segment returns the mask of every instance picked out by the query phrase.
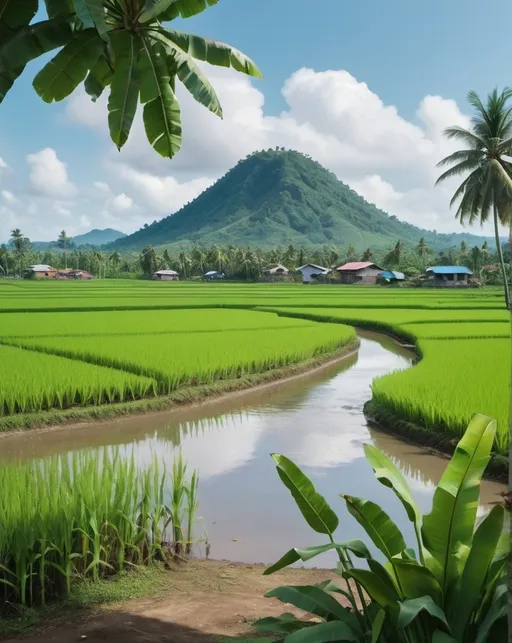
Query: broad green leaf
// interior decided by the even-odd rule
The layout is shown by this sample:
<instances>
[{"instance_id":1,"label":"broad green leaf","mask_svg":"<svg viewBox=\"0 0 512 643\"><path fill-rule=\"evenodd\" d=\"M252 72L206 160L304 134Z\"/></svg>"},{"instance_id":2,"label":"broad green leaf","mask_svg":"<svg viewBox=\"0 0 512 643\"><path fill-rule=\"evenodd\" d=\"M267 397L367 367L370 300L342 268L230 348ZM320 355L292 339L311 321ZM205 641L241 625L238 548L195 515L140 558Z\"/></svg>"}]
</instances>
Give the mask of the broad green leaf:
<instances>
[{"instance_id":1,"label":"broad green leaf","mask_svg":"<svg viewBox=\"0 0 512 643\"><path fill-rule=\"evenodd\" d=\"M380 609L377 614L372 623L372 634L371 643L378 643L385 621L386 617L386 612Z\"/></svg>"},{"instance_id":2,"label":"broad green leaf","mask_svg":"<svg viewBox=\"0 0 512 643\"><path fill-rule=\"evenodd\" d=\"M93 102L99 98L106 86L110 85L113 74L112 70L107 60L103 54L91 69L84 82L84 87L87 93L92 98Z\"/></svg>"},{"instance_id":3,"label":"broad green leaf","mask_svg":"<svg viewBox=\"0 0 512 643\"><path fill-rule=\"evenodd\" d=\"M397 576L403 595L408 598L417 598L423 596L429 596L438 604L442 604L443 598L443 594L439 583L431 571L425 567L412 560L393 558L391 562Z\"/></svg>"},{"instance_id":4,"label":"broad green leaf","mask_svg":"<svg viewBox=\"0 0 512 643\"><path fill-rule=\"evenodd\" d=\"M268 617L260 619L253 624L253 627L259 631L263 631L277 633L283 633L287 634L308 627L314 626L314 623L300 620L294 615L290 613L285 613L278 617Z\"/></svg>"},{"instance_id":5,"label":"broad green leaf","mask_svg":"<svg viewBox=\"0 0 512 643\"><path fill-rule=\"evenodd\" d=\"M179 105L170 83L171 79L164 50L160 51L144 37L142 56L145 60L148 71L148 79L143 78L141 85L141 102L146 102L143 113L143 117L147 138L156 151L163 157L172 158L179 150L181 146L182 136L180 109ZM156 98L149 99L151 92L156 93Z\"/></svg>"},{"instance_id":6,"label":"broad green leaf","mask_svg":"<svg viewBox=\"0 0 512 643\"><path fill-rule=\"evenodd\" d=\"M407 628L422 612L426 612L444 624L449 631L449 626L447 622L446 617L442 608L434 602L430 596L425 596L408 600L401 603L400 604L398 619L398 626L401 628Z\"/></svg>"},{"instance_id":7,"label":"broad green leaf","mask_svg":"<svg viewBox=\"0 0 512 643\"><path fill-rule=\"evenodd\" d=\"M310 628L300 630L286 637L286 643L327 643L336 641L339 642L355 642L360 640L360 634L353 631L351 627L346 623L337 621L333 621L326 623L322 623Z\"/></svg>"},{"instance_id":8,"label":"broad green leaf","mask_svg":"<svg viewBox=\"0 0 512 643\"><path fill-rule=\"evenodd\" d=\"M104 44L98 35L95 29L87 29L75 33L72 40L50 61L43 68L34 78L33 85L36 92L45 102L60 101L70 95L85 78L90 67L94 65L103 50Z\"/></svg>"},{"instance_id":9,"label":"broad green leaf","mask_svg":"<svg viewBox=\"0 0 512 643\"><path fill-rule=\"evenodd\" d=\"M386 579L383 575L371 570L355 569L351 569L343 574L346 579L352 578L359 582L369 596L383 609L388 608L392 610L396 609L400 598L391 578Z\"/></svg>"},{"instance_id":10,"label":"broad green leaf","mask_svg":"<svg viewBox=\"0 0 512 643\"><path fill-rule=\"evenodd\" d=\"M349 512L361 525L377 548L389 559L405 550L406 546L404 539L400 531L396 525L386 513L375 503L354 497L343 495Z\"/></svg>"},{"instance_id":11,"label":"broad green leaf","mask_svg":"<svg viewBox=\"0 0 512 643\"><path fill-rule=\"evenodd\" d=\"M278 474L285 485L290 491L298 507L309 526L318 533L327 534L331 534L335 531L339 524L338 518L323 496L318 493L310 479L290 460L284 456L277 454L271 454L276 466Z\"/></svg>"},{"instance_id":12,"label":"broad green leaf","mask_svg":"<svg viewBox=\"0 0 512 643\"><path fill-rule=\"evenodd\" d=\"M112 33L111 42L116 61L114 73L112 78L110 94L108 104L108 120L111 139L120 150L127 141L136 112L139 96L139 73L138 58L140 51L140 44L139 37L125 32Z\"/></svg>"},{"instance_id":13,"label":"broad green leaf","mask_svg":"<svg viewBox=\"0 0 512 643\"><path fill-rule=\"evenodd\" d=\"M316 586L280 586L266 593L265 597L272 598L276 598L282 602L291 604L298 608L327 620L334 618L345 620L347 617L347 610L337 600L324 590Z\"/></svg>"},{"instance_id":14,"label":"broad green leaf","mask_svg":"<svg viewBox=\"0 0 512 643\"><path fill-rule=\"evenodd\" d=\"M45 0L46 10L47 8L48 17L51 18L64 17L73 14L74 10L73 0Z\"/></svg>"},{"instance_id":15,"label":"broad green leaf","mask_svg":"<svg viewBox=\"0 0 512 643\"><path fill-rule=\"evenodd\" d=\"M488 638L494 625L498 620L506 618L508 613L508 595L507 588L504 586L502 591L496 595L485 617L479 627L475 643L484 643L489 640L490 643L494 643Z\"/></svg>"},{"instance_id":16,"label":"broad green leaf","mask_svg":"<svg viewBox=\"0 0 512 643\"><path fill-rule=\"evenodd\" d=\"M455 639L450 635L445 632L440 630L436 630L433 634L432 641L432 643L458 643L456 639Z\"/></svg>"},{"instance_id":17,"label":"broad green leaf","mask_svg":"<svg viewBox=\"0 0 512 643\"><path fill-rule=\"evenodd\" d=\"M145 23L150 22L156 19L163 19L163 15L161 16L170 6L172 4L176 2L176 0L146 0L144 7L144 11L140 14L139 21L141 23Z\"/></svg>"},{"instance_id":18,"label":"broad green leaf","mask_svg":"<svg viewBox=\"0 0 512 643\"><path fill-rule=\"evenodd\" d=\"M191 17L200 13L209 7L216 5L219 0L174 0L166 11L162 14L161 19L164 21L170 21L178 17L187 18Z\"/></svg>"},{"instance_id":19,"label":"broad green leaf","mask_svg":"<svg viewBox=\"0 0 512 643\"><path fill-rule=\"evenodd\" d=\"M3 73L7 70L17 70L24 67L30 61L56 48L63 46L71 40L73 33L69 24L63 19L54 19L39 22L21 29L7 42L0 49L0 72Z\"/></svg>"},{"instance_id":20,"label":"broad green leaf","mask_svg":"<svg viewBox=\"0 0 512 643\"><path fill-rule=\"evenodd\" d=\"M422 550L421 527L421 513L402 474L390 459L372 445L366 443L364 447L366 458L372 467L376 477L384 486L391 488L402 503L407 513L409 520L415 525L415 529L418 540L418 547Z\"/></svg>"},{"instance_id":21,"label":"broad green leaf","mask_svg":"<svg viewBox=\"0 0 512 643\"><path fill-rule=\"evenodd\" d=\"M108 41L108 32L111 27L107 24L106 19L104 0L73 0L74 7L77 17L79 18L86 28L95 27L99 35L103 40Z\"/></svg>"},{"instance_id":22,"label":"broad green leaf","mask_svg":"<svg viewBox=\"0 0 512 643\"><path fill-rule=\"evenodd\" d=\"M158 32L179 47L182 51L198 60L204 61L216 66L231 67L238 71L254 77L262 78L262 74L254 62L243 53L227 44L178 31L160 28Z\"/></svg>"},{"instance_id":23,"label":"broad green leaf","mask_svg":"<svg viewBox=\"0 0 512 643\"><path fill-rule=\"evenodd\" d=\"M457 567L456 551L460 545L470 546L473 534L479 499L481 478L489 460L496 431L496 422L490 418L482 415L475 415L468 427L444 473L435 491L432 512L424 517L422 532L424 545L438 564L432 570L438 577L444 592L455 579Z\"/></svg>"},{"instance_id":24,"label":"broad green leaf","mask_svg":"<svg viewBox=\"0 0 512 643\"><path fill-rule=\"evenodd\" d=\"M6 42L20 28L28 25L37 12L38 6L38 0L0 0L0 43Z\"/></svg>"},{"instance_id":25,"label":"broad green leaf","mask_svg":"<svg viewBox=\"0 0 512 643\"><path fill-rule=\"evenodd\" d=\"M2 102L8 92L11 88L17 78L20 76L24 69L24 67L18 68L20 69L12 70L0 71L0 103Z\"/></svg>"},{"instance_id":26,"label":"broad green leaf","mask_svg":"<svg viewBox=\"0 0 512 643\"><path fill-rule=\"evenodd\" d=\"M473 610L482 596L486 577L495 554L499 542L503 532L504 520L504 508L498 505L493 508L481 523L475 533L470 551L460 581L460 585L456 585L456 600L452 601L453 609L449 614L454 636L461 639Z\"/></svg>"},{"instance_id":27,"label":"broad green leaf","mask_svg":"<svg viewBox=\"0 0 512 643\"><path fill-rule=\"evenodd\" d=\"M264 575L269 575L279 570L289 566L300 560L305 562L325 552L335 549L343 549L348 550L360 558L371 558L371 554L362 541L354 540L340 543L331 543L324 545L307 547L302 549L296 548L290 550L273 565L264 571Z\"/></svg>"}]
</instances>

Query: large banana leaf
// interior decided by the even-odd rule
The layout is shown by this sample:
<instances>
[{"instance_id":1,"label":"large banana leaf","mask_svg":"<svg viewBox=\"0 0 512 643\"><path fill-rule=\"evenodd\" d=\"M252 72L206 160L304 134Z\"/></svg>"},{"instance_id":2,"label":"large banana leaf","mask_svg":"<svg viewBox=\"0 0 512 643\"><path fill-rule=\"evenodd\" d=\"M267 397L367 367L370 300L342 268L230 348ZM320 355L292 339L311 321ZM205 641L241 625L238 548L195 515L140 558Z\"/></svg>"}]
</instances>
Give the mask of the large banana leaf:
<instances>
[{"instance_id":1,"label":"large banana leaf","mask_svg":"<svg viewBox=\"0 0 512 643\"><path fill-rule=\"evenodd\" d=\"M216 66L231 67L238 71L254 77L262 78L262 74L253 61L238 50L224 43L218 41L207 39L175 30L163 29L159 30L161 34L187 54L198 60L204 61Z\"/></svg>"},{"instance_id":2,"label":"large banana leaf","mask_svg":"<svg viewBox=\"0 0 512 643\"><path fill-rule=\"evenodd\" d=\"M222 108L216 93L213 87L206 76L190 56L184 52L172 42L163 36L161 32L157 31L150 31L151 36L164 46L170 58L174 63L176 74L194 98L197 101L209 109L213 113L222 118Z\"/></svg>"},{"instance_id":3,"label":"large banana leaf","mask_svg":"<svg viewBox=\"0 0 512 643\"><path fill-rule=\"evenodd\" d=\"M144 9L139 18L139 22L143 23L151 22L157 18L162 21L163 17L159 15L162 14L170 7L170 5L176 2L176 0L146 0L144 7Z\"/></svg>"},{"instance_id":4,"label":"large banana leaf","mask_svg":"<svg viewBox=\"0 0 512 643\"><path fill-rule=\"evenodd\" d=\"M375 570L352 569L344 572L344 576L347 580L351 578L359 582L369 596L383 609L389 609L392 611L397 609L400 598L391 578L379 573Z\"/></svg>"},{"instance_id":5,"label":"large banana leaf","mask_svg":"<svg viewBox=\"0 0 512 643\"><path fill-rule=\"evenodd\" d=\"M296 616L290 613L284 613L278 617L267 617L260 619L253 624L254 628L260 631L276 633L283 633L288 634L305 628L315 626L314 622L303 621L299 620Z\"/></svg>"},{"instance_id":6,"label":"large banana leaf","mask_svg":"<svg viewBox=\"0 0 512 643\"><path fill-rule=\"evenodd\" d=\"M3 43L13 36L16 31L22 27L27 26L35 15L38 8L38 0L0 0L0 43Z\"/></svg>"},{"instance_id":7,"label":"large banana leaf","mask_svg":"<svg viewBox=\"0 0 512 643\"><path fill-rule=\"evenodd\" d=\"M403 594L408 598L418 598L422 596L429 596L439 605L443 605L443 594L439 583L430 570L414 561L409 559L393 558L391 562L396 574L397 579Z\"/></svg>"},{"instance_id":8,"label":"large banana leaf","mask_svg":"<svg viewBox=\"0 0 512 643\"><path fill-rule=\"evenodd\" d=\"M300 609L326 620L338 619L343 621L350 620L351 613L344 607L332 596L322 589L316 586L280 586L266 593L264 597L275 598L286 604L291 604Z\"/></svg>"},{"instance_id":9,"label":"large banana leaf","mask_svg":"<svg viewBox=\"0 0 512 643\"><path fill-rule=\"evenodd\" d=\"M496 594L492 603L492 604L480 626L476 638L475 643L485 643L489 640L489 643L494 643L489 637L493 627L498 620L504 619L507 617L508 609L508 593L506 584L504 584Z\"/></svg>"},{"instance_id":10,"label":"large banana leaf","mask_svg":"<svg viewBox=\"0 0 512 643\"><path fill-rule=\"evenodd\" d=\"M146 102L143 113L143 117L147 138L156 151L163 157L172 158L179 150L181 146L182 136L180 109L179 105L171 85L171 78L163 46L158 48L147 39L143 38L143 50L140 55L144 62L141 71L145 68L149 71L142 76L141 89L141 102Z\"/></svg>"},{"instance_id":11,"label":"large banana leaf","mask_svg":"<svg viewBox=\"0 0 512 643\"><path fill-rule=\"evenodd\" d=\"M111 139L119 149L125 144L128 138L137 108L139 96L139 76L140 70L138 62L140 51L140 40L138 36L124 32L112 33L111 41L116 61L115 70L112 78L108 106L108 120Z\"/></svg>"},{"instance_id":12,"label":"large banana leaf","mask_svg":"<svg viewBox=\"0 0 512 643\"><path fill-rule=\"evenodd\" d=\"M372 556L363 541L356 540L339 543L329 543L325 545L307 547L305 548L294 548L290 550L284 555L273 565L268 568L264 571L264 575L269 575L279 570L289 566L300 560L305 562L323 553L335 549L347 550L359 557L368 559Z\"/></svg>"},{"instance_id":13,"label":"large banana leaf","mask_svg":"<svg viewBox=\"0 0 512 643\"><path fill-rule=\"evenodd\" d=\"M71 15L74 11L73 0L45 0L46 10L47 8L48 17L51 18L63 17Z\"/></svg>"},{"instance_id":14,"label":"large banana leaf","mask_svg":"<svg viewBox=\"0 0 512 643\"><path fill-rule=\"evenodd\" d=\"M277 471L279 476L285 485L290 491L297 505L306 521L311 528L318 533L329 535L333 533L337 528L339 524L338 518L323 496L318 493L310 479L290 460L284 456L279 454L271 454L276 464Z\"/></svg>"},{"instance_id":15,"label":"large banana leaf","mask_svg":"<svg viewBox=\"0 0 512 643\"><path fill-rule=\"evenodd\" d=\"M56 48L63 46L71 40L73 34L70 26L66 20L60 19L55 19L39 22L21 29L8 41L0 49L0 73L10 70L20 70L30 61Z\"/></svg>"},{"instance_id":16,"label":"large banana leaf","mask_svg":"<svg viewBox=\"0 0 512 643\"><path fill-rule=\"evenodd\" d=\"M396 525L391 519L378 505L373 502L353 497L347 495L343 495L349 512L361 525L365 530L377 548L389 559L406 549L406 545L403 537L400 531Z\"/></svg>"},{"instance_id":17,"label":"large banana leaf","mask_svg":"<svg viewBox=\"0 0 512 643\"><path fill-rule=\"evenodd\" d=\"M75 33L71 41L50 61L43 68L34 78L33 85L36 92L45 102L49 103L62 100L71 94L85 78L90 67L94 65L103 50L104 44L98 35L96 29L87 29Z\"/></svg>"},{"instance_id":18,"label":"large banana leaf","mask_svg":"<svg viewBox=\"0 0 512 643\"><path fill-rule=\"evenodd\" d=\"M325 623L317 625L313 628L303 629L292 634L286 637L286 643L316 643L343 642L363 642L364 640L360 634L353 631L348 624L337 621Z\"/></svg>"},{"instance_id":19,"label":"large banana leaf","mask_svg":"<svg viewBox=\"0 0 512 643\"><path fill-rule=\"evenodd\" d=\"M423 547L421 535L421 513L402 474L390 459L372 445L366 443L364 447L366 459L368 460L374 471L376 478L385 486L392 489L402 503L407 513L409 519L414 525L421 557Z\"/></svg>"},{"instance_id":20,"label":"large banana leaf","mask_svg":"<svg viewBox=\"0 0 512 643\"><path fill-rule=\"evenodd\" d=\"M443 624L449 632L449 626L447 622L446 617L441 607L435 603L429 595L404 601L400 604L398 619L398 626L404 629L408 627L422 612L426 612Z\"/></svg>"},{"instance_id":21,"label":"large banana leaf","mask_svg":"<svg viewBox=\"0 0 512 643\"><path fill-rule=\"evenodd\" d=\"M457 575L457 550L462 546L470 546L472 539L478 505L481 478L489 460L496 430L496 421L482 415L476 415L471 421L435 491L431 513L424 517L422 532L424 545L432 555L437 564L432 570L437 575L442 588L445 592Z\"/></svg>"},{"instance_id":22,"label":"large banana leaf","mask_svg":"<svg viewBox=\"0 0 512 643\"><path fill-rule=\"evenodd\" d=\"M168 8L159 18L164 21L170 21L178 17L187 18L191 17L200 13L209 7L216 5L219 0L173 0Z\"/></svg>"},{"instance_id":23,"label":"large banana leaf","mask_svg":"<svg viewBox=\"0 0 512 643\"><path fill-rule=\"evenodd\" d=\"M108 32L111 27L107 24L106 19L105 4L104 0L73 0L74 8L77 16L86 28L95 27L99 35L103 40L108 41Z\"/></svg>"},{"instance_id":24,"label":"large banana leaf","mask_svg":"<svg viewBox=\"0 0 512 643\"><path fill-rule=\"evenodd\" d=\"M107 60L103 54L91 69L84 82L84 87L88 95L95 101L99 98L106 86L111 84L113 72Z\"/></svg>"},{"instance_id":25,"label":"large banana leaf","mask_svg":"<svg viewBox=\"0 0 512 643\"><path fill-rule=\"evenodd\" d=\"M24 69L24 67L14 70L10 70L0 71L0 103L1 103L12 86L15 80L20 76Z\"/></svg>"}]
</instances>

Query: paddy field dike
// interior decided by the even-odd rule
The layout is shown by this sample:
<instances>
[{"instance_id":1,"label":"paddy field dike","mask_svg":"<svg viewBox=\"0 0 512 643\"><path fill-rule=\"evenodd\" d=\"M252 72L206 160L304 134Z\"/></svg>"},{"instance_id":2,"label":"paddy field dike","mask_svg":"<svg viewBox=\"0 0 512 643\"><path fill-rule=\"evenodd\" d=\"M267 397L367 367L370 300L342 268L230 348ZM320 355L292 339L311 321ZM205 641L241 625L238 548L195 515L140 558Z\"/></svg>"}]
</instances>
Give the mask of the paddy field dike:
<instances>
[{"instance_id":1,"label":"paddy field dike","mask_svg":"<svg viewBox=\"0 0 512 643\"><path fill-rule=\"evenodd\" d=\"M477 411L498 420L498 433L494 449L497 466L505 468L509 445L508 421L510 398L510 320L499 289L443 290L286 284L200 283L162 283L107 280L88 282L29 282L0 280L0 430L7 431L158 409L245 388L296 372L357 349L356 327L390 333L403 343L414 345L418 358L415 366L374 380L368 394L367 415L403 437L450 449Z\"/></svg>"}]
</instances>

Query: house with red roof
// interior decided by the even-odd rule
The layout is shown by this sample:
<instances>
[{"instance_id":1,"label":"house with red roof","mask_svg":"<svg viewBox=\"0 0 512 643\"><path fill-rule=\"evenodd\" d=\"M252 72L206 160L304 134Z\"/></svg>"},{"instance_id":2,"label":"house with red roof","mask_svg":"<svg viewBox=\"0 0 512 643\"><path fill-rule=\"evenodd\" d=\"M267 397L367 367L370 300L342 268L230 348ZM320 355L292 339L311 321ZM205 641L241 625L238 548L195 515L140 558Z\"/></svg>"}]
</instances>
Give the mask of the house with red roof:
<instances>
[{"instance_id":1,"label":"house with red roof","mask_svg":"<svg viewBox=\"0 0 512 643\"><path fill-rule=\"evenodd\" d=\"M348 284L377 284L377 278L383 269L371 262L361 262L349 262L337 268L336 270L340 275L341 283Z\"/></svg>"}]
</instances>

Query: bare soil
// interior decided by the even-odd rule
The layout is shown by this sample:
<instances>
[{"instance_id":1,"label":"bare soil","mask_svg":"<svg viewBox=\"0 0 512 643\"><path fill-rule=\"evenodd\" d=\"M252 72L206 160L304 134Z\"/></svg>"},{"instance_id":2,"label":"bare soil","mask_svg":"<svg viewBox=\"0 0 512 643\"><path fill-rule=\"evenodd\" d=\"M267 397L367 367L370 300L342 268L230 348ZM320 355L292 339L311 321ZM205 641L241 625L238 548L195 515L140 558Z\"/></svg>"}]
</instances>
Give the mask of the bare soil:
<instances>
[{"instance_id":1,"label":"bare soil","mask_svg":"<svg viewBox=\"0 0 512 643\"><path fill-rule=\"evenodd\" d=\"M169 577L168 588L155 597L135 600L74 613L64 619L45 623L36 633L3 640L30 643L72 643L76 641L86 641L90 643L220 643L227 641L253 641L265 639L263 634L255 635L250 626L255 620L264 616L277 616L284 612L292 612L307 619L311 617L288 605L284 605L275 599L263 598L266 592L279 585L315 584L335 576L333 571L310 569L287 569L270 576L262 576L263 566L210 561L192 561L166 573Z\"/></svg>"}]
</instances>

